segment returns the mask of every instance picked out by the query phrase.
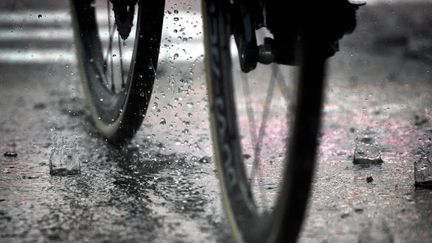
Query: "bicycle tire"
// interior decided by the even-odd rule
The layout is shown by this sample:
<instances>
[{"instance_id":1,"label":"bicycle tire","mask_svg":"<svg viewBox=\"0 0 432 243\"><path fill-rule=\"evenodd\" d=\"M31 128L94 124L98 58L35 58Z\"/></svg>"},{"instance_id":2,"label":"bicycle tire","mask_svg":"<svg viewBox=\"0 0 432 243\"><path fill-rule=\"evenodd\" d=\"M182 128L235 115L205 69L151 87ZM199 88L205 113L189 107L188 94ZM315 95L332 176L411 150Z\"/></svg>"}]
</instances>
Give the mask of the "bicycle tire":
<instances>
[{"instance_id":1,"label":"bicycle tire","mask_svg":"<svg viewBox=\"0 0 432 243\"><path fill-rule=\"evenodd\" d=\"M224 208L234 236L237 242L267 242L271 243L282 242L295 242L300 231L305 212L313 174L318 133L320 125L320 117L322 106L325 69L325 58L317 58L318 51L314 45L312 36L305 35L302 47L303 59L299 72L299 82L297 90L297 104L291 141L288 145L289 154L288 161L285 165L282 184L273 210L261 215L256 208L245 170L245 165L238 125L233 86L230 47L230 18L224 4L229 4L218 0L202 0L202 7L205 35L205 52L211 126L215 157L223 202Z\"/></svg>"},{"instance_id":2,"label":"bicycle tire","mask_svg":"<svg viewBox=\"0 0 432 243\"><path fill-rule=\"evenodd\" d=\"M138 1L138 6L135 35L128 38L135 38L128 73L122 76L128 76L120 92L114 92L108 88L104 81L103 75L107 75L103 68L104 62L103 51L96 16L96 6L95 1L83 0L71 0L70 2L76 49L82 85L93 122L99 133L109 141L115 143L121 143L130 140L139 128L145 116L151 96L156 73L162 28L164 7L165 1Z\"/></svg>"}]
</instances>

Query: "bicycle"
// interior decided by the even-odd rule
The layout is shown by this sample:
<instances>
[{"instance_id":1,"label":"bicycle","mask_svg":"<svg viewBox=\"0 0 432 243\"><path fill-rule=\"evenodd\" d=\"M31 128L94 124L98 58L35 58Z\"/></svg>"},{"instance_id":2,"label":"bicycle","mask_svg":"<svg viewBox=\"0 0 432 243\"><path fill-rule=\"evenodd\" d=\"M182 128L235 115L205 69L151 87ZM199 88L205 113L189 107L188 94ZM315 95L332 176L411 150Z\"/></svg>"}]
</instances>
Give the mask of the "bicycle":
<instances>
[{"instance_id":1,"label":"bicycle","mask_svg":"<svg viewBox=\"0 0 432 243\"><path fill-rule=\"evenodd\" d=\"M301 0L282 4L275 0L235 1L202 0L206 67L212 134L217 168L225 210L235 238L238 242L293 242L297 238L305 212L313 174L323 96L325 69L325 60L337 51L337 41L345 34L353 31L355 24L355 10L362 4L339 0L328 3L313 3L319 8L309 8ZM95 126L102 135L113 143L124 143L131 139L142 123L148 107L156 74L164 11L164 1L106 0L108 29L107 43L101 41L102 34L97 24L97 10L103 7L93 1L72 0L71 4L75 37L83 87ZM263 96L259 91L263 89L262 76L271 73L267 91ZM130 44L134 40L132 51L126 59L123 47ZM261 114L261 125L257 126L256 114ZM117 32L117 47L112 45ZM251 97L251 90L258 91ZM124 62L130 58L130 65ZM241 83L233 81L240 78ZM313 18L320 19L318 24Z\"/></svg>"}]
</instances>

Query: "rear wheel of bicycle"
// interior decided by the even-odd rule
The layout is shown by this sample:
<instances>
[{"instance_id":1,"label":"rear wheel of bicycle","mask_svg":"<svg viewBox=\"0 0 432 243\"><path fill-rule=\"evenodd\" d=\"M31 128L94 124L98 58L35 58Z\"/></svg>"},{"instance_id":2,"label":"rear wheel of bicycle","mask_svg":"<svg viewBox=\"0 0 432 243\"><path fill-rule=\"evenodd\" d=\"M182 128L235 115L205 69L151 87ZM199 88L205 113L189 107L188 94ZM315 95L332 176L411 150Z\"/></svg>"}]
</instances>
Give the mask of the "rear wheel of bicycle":
<instances>
[{"instance_id":1,"label":"rear wheel of bicycle","mask_svg":"<svg viewBox=\"0 0 432 243\"><path fill-rule=\"evenodd\" d=\"M258 64L256 68L247 74L240 70L239 59L230 28L230 21L224 1L216 0L204 0L202 4L205 24L206 64L213 141L224 206L235 237L238 242L294 242L299 232L307 204L313 172L322 104L324 72L325 71L324 58L317 58L316 46L312 46L313 38L305 32L303 36L303 45L297 51L302 58L302 64L296 67L281 65L264 65ZM270 35L265 32L261 35Z\"/></svg>"},{"instance_id":2,"label":"rear wheel of bicycle","mask_svg":"<svg viewBox=\"0 0 432 243\"><path fill-rule=\"evenodd\" d=\"M140 126L145 115L150 100L157 68L159 49L163 19L164 1L138 1L133 10L133 16L132 27L128 38L124 39L120 37L111 0L94 1L90 0L70 0L77 53L83 88L91 114L92 119L98 131L111 142L123 142L131 139Z\"/></svg>"}]
</instances>

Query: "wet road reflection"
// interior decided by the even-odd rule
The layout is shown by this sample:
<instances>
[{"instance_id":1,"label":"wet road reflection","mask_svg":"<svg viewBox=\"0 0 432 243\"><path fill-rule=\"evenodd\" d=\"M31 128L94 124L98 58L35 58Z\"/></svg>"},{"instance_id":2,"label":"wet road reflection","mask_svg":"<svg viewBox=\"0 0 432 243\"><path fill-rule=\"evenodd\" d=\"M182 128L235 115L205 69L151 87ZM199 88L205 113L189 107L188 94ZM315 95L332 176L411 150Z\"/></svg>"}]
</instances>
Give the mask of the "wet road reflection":
<instances>
[{"instance_id":1,"label":"wet road reflection","mask_svg":"<svg viewBox=\"0 0 432 243\"><path fill-rule=\"evenodd\" d=\"M64 4L57 3L48 10L2 8L0 15L0 242L22 241L111 242L232 242L220 201L212 155L203 67L202 33L198 1L174 5L176 1L170 1L167 10L157 82L145 122L130 145L120 148L108 144L96 134L88 118L78 76L68 12ZM432 191L425 189L414 189L413 166L419 148L429 149L428 140L431 134L430 63L418 43L432 35L426 28L432 7L431 3L417 4L380 4L379 0L361 10L357 32L342 42L341 51L331 62L326 101L323 118L324 124L320 138L319 159L310 206L300 242L356 242L370 223L383 220L396 242L427 242L432 236ZM48 159L54 146L53 135L69 137L76 136L81 165L81 174L61 177L49 175ZM371 131L381 151L382 165L359 166L352 163L356 138L365 131ZM269 131L277 136L284 133L280 128L282 120L272 120L269 124ZM8 151L17 152L17 157L6 157L2 154ZM244 114L239 120L242 124L248 121ZM270 152L277 157L277 148ZM401 35L406 41L396 41ZM265 94L258 92L257 99ZM414 33L424 33L420 37ZM251 140L246 136L245 143Z\"/></svg>"}]
</instances>

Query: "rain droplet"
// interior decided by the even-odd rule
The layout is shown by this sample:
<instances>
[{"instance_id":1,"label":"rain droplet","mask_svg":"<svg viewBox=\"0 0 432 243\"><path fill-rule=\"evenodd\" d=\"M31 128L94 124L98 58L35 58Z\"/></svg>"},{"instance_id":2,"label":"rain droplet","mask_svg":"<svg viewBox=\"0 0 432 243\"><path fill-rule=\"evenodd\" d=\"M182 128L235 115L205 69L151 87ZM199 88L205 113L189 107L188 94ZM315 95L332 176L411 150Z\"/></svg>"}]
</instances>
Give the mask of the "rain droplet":
<instances>
[{"instance_id":1,"label":"rain droplet","mask_svg":"<svg viewBox=\"0 0 432 243\"><path fill-rule=\"evenodd\" d=\"M173 57L174 60L176 60L179 56L178 52L177 54L176 52Z\"/></svg>"},{"instance_id":2,"label":"rain droplet","mask_svg":"<svg viewBox=\"0 0 432 243\"><path fill-rule=\"evenodd\" d=\"M166 122L165 118L161 118L160 123L161 125L165 125L166 123Z\"/></svg>"}]
</instances>

